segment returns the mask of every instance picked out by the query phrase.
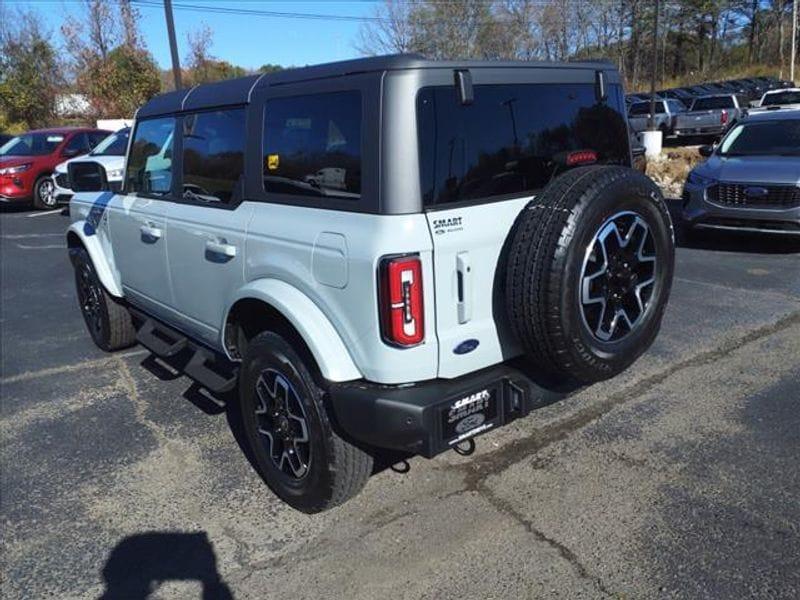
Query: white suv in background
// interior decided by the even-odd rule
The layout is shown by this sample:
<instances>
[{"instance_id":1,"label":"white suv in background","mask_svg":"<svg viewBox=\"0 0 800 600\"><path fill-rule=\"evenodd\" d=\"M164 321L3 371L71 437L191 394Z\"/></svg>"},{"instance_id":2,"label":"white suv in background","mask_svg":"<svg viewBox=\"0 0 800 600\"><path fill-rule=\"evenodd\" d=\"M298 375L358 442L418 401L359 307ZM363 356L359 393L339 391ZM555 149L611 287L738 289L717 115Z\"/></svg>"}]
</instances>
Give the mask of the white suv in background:
<instances>
[{"instance_id":1,"label":"white suv in background","mask_svg":"<svg viewBox=\"0 0 800 600\"><path fill-rule=\"evenodd\" d=\"M104 139L88 154L65 161L56 166L52 179L54 184L54 196L57 203L64 203L69 201L74 194L69 178L68 165L72 163L87 162L93 162L101 165L105 172L105 176L110 189L114 191L120 191L124 172L124 165L130 129L126 127L115 132Z\"/></svg>"}]
</instances>

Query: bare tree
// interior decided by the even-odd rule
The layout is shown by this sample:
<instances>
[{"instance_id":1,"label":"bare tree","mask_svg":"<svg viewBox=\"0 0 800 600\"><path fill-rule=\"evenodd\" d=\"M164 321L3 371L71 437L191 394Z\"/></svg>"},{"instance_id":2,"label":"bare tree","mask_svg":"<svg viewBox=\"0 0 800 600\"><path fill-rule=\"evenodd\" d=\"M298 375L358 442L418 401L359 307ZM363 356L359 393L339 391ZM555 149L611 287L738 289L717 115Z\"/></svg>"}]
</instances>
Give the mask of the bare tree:
<instances>
[{"instance_id":1,"label":"bare tree","mask_svg":"<svg viewBox=\"0 0 800 600\"><path fill-rule=\"evenodd\" d=\"M414 35L411 16L416 7L416 1L385 0L375 8L372 21L367 22L360 27L356 48L362 55L405 53L414 51Z\"/></svg>"}]
</instances>

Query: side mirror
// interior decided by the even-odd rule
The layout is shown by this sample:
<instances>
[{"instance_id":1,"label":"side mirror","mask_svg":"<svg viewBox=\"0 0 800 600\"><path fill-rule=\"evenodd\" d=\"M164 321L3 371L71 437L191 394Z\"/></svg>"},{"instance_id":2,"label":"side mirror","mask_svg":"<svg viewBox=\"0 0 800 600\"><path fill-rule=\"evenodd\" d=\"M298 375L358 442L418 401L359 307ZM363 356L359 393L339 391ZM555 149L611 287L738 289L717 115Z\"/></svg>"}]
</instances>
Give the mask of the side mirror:
<instances>
[{"instance_id":1,"label":"side mirror","mask_svg":"<svg viewBox=\"0 0 800 600\"><path fill-rule=\"evenodd\" d=\"M74 148L67 148L62 151L62 156L65 157L70 158L78 156L81 154L81 150Z\"/></svg>"},{"instance_id":2,"label":"side mirror","mask_svg":"<svg viewBox=\"0 0 800 600\"><path fill-rule=\"evenodd\" d=\"M699 147L698 151L700 155L704 157L708 157L711 156L714 150L714 147L710 145L704 145Z\"/></svg>"},{"instance_id":3,"label":"side mirror","mask_svg":"<svg viewBox=\"0 0 800 600\"><path fill-rule=\"evenodd\" d=\"M71 187L74 192L92 192L108 190L109 189L106 177L106 172L102 165L95 162L74 162L67 165L69 175L69 179Z\"/></svg>"}]
</instances>

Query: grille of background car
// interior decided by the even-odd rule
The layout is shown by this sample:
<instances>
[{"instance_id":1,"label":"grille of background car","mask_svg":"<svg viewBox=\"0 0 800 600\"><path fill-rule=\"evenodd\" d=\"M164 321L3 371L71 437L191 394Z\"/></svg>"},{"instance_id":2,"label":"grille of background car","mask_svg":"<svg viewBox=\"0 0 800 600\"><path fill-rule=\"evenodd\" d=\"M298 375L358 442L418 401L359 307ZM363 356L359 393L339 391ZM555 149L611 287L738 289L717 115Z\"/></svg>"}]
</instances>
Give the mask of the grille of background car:
<instances>
[{"instance_id":1,"label":"grille of background car","mask_svg":"<svg viewBox=\"0 0 800 600\"><path fill-rule=\"evenodd\" d=\"M65 174L58 174L55 179L58 186L62 188L70 189L70 184L68 174L64 173Z\"/></svg>"},{"instance_id":2,"label":"grille of background car","mask_svg":"<svg viewBox=\"0 0 800 600\"><path fill-rule=\"evenodd\" d=\"M788 185L743 184L737 183L721 183L708 188L708 199L718 204L728 206L740 206L744 207L751 206L765 207L792 208L800 206L800 186ZM762 196L749 195L745 192L749 188L763 188L767 190L766 194Z\"/></svg>"}]
</instances>

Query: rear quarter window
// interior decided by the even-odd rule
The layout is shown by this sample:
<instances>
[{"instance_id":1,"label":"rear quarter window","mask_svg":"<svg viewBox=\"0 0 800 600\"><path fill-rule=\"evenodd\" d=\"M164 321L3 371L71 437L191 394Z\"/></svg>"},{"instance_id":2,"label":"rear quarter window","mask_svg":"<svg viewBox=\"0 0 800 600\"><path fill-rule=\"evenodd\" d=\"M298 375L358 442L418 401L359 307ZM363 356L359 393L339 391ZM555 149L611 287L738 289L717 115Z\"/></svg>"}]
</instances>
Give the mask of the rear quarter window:
<instances>
[{"instance_id":1,"label":"rear quarter window","mask_svg":"<svg viewBox=\"0 0 800 600\"><path fill-rule=\"evenodd\" d=\"M461 105L453 86L423 88L417 95L417 109L421 186L424 206L428 206L533 192L543 187L557 174L565 169L565 157L570 151L595 150L599 162L611 164L630 164L627 122L622 109L622 95L619 86L611 86L608 103L596 102L594 86L590 84L510 84L506 85L478 85L474 87L474 103Z\"/></svg>"},{"instance_id":2,"label":"rear quarter window","mask_svg":"<svg viewBox=\"0 0 800 600\"><path fill-rule=\"evenodd\" d=\"M265 192L318 198L359 199L361 194L361 147L362 99L359 91L342 91L309 95L269 99L265 104L265 124L263 134L263 181Z\"/></svg>"}]
</instances>

